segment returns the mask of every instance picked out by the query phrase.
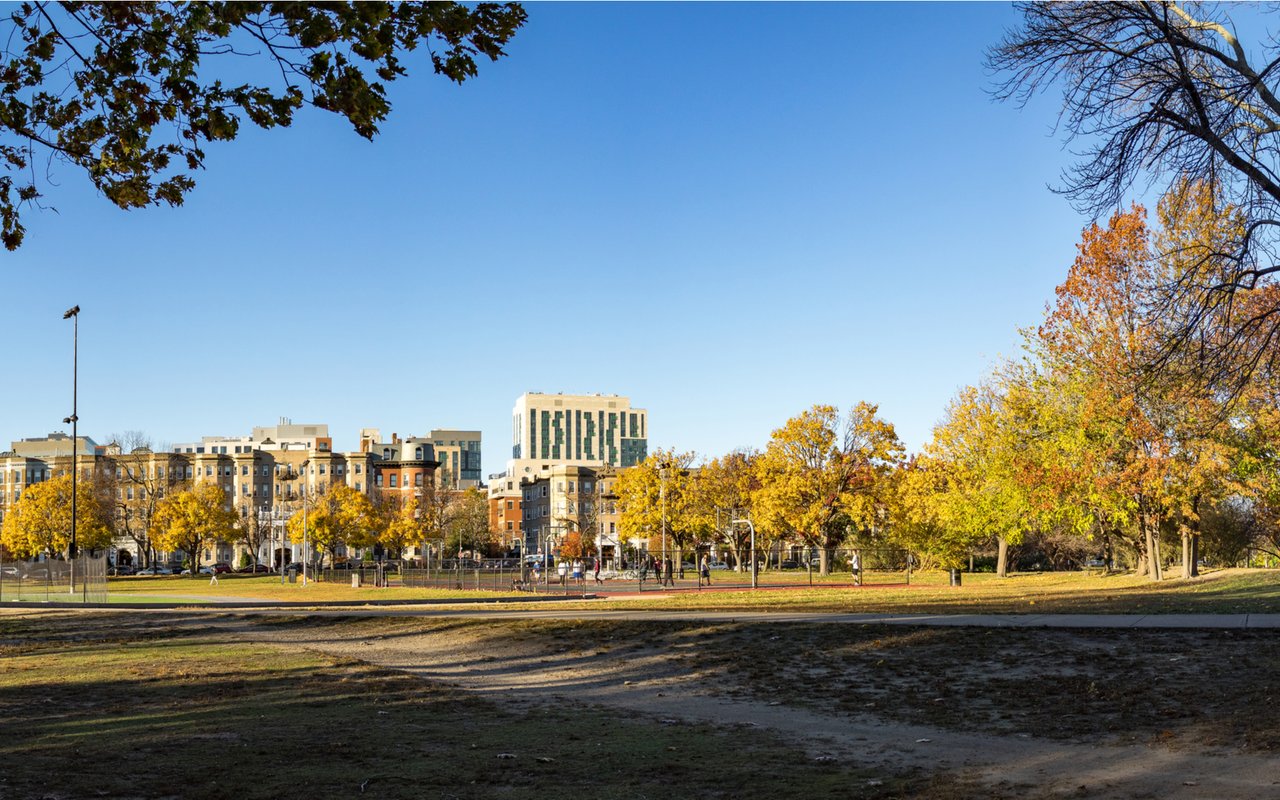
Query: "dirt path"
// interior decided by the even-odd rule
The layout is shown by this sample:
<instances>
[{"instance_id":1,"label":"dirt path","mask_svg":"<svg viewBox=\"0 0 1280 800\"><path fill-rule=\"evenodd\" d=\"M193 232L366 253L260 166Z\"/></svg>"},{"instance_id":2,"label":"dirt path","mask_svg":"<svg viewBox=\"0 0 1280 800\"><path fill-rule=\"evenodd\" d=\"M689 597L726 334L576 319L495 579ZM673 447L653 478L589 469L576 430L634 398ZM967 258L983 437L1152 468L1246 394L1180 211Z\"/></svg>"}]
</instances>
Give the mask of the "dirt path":
<instances>
[{"instance_id":1,"label":"dirt path","mask_svg":"<svg viewBox=\"0 0 1280 800\"><path fill-rule=\"evenodd\" d=\"M237 631L263 641L296 646L401 670L509 704L570 703L582 707L600 706L648 716L667 724L694 722L760 727L781 734L816 758L828 757L897 770L956 770L1020 797L1160 798L1167 800L1202 798L1280 798L1280 758L1235 752L1192 752L1142 744L1123 746L1082 744L1034 737L1028 733L999 736L900 723L869 714L826 713L777 703L729 698L716 691L717 677L700 671L692 654L697 642L658 649L631 642L582 648L565 646L537 635L504 635L499 646L482 625L444 625L425 632L411 629L392 633L351 630L338 626L263 629L240 624Z\"/></svg>"}]
</instances>

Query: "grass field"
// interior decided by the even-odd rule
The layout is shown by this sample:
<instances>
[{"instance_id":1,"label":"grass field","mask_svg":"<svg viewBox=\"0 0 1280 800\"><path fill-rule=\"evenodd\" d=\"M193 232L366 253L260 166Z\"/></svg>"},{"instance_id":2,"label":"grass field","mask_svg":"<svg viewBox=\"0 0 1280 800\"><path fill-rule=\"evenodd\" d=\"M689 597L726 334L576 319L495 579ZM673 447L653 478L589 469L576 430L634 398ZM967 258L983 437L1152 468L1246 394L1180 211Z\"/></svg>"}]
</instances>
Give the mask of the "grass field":
<instances>
[{"instance_id":1,"label":"grass field","mask_svg":"<svg viewBox=\"0 0 1280 800\"><path fill-rule=\"evenodd\" d=\"M860 587L807 585L807 580L790 588L728 589L721 583L712 591L698 591L691 586L672 592L649 590L636 595L633 584L606 583L602 599L587 601L594 608L622 608L954 614L991 613L1072 613L1151 614L1174 613L1280 613L1280 570L1217 570L1191 581L1167 580L1157 584L1133 575L1074 572L1015 574L1003 580L991 574L964 574L962 587L950 587L945 572L914 573L910 586L881 583ZM173 576L111 579L108 585L111 603L150 603L238 601L341 603L363 604L370 601L528 598L522 593L442 589L352 587L345 583L283 583L275 576L224 577L214 586L208 580ZM25 598L38 603L46 598L42 591ZM626 599L610 599L608 592L626 592Z\"/></svg>"},{"instance_id":2,"label":"grass field","mask_svg":"<svg viewBox=\"0 0 1280 800\"><path fill-rule=\"evenodd\" d=\"M685 609L807 611L943 614L1014 613L1160 614L1165 613L1280 613L1280 572L1264 570L1220 570L1191 581L1167 580L1157 584L1134 575L1073 572L1015 574L1003 580L991 574L964 574L962 587L949 587L945 572L915 573L910 586L870 586L854 588L809 588L790 590L752 590L678 593L660 600L627 600L626 607L646 606Z\"/></svg>"}]
</instances>

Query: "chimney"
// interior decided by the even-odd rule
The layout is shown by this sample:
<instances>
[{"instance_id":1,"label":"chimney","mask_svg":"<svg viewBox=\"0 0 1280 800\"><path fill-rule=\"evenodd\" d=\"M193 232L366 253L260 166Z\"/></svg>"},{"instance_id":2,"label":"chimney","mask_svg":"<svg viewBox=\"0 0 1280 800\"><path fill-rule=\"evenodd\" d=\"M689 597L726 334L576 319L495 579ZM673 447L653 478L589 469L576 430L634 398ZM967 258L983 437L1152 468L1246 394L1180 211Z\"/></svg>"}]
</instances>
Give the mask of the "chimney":
<instances>
[{"instance_id":1,"label":"chimney","mask_svg":"<svg viewBox=\"0 0 1280 800\"><path fill-rule=\"evenodd\" d=\"M393 432L391 440L392 444L398 444L400 441L397 433Z\"/></svg>"}]
</instances>

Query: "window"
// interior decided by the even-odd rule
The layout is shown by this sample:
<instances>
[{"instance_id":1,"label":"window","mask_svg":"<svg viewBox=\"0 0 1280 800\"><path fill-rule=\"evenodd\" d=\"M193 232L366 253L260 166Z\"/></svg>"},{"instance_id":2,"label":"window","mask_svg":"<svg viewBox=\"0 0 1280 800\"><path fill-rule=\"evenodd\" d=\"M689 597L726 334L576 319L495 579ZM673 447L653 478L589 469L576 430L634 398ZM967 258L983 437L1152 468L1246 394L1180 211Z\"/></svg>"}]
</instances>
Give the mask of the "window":
<instances>
[{"instance_id":1,"label":"window","mask_svg":"<svg viewBox=\"0 0 1280 800\"><path fill-rule=\"evenodd\" d=\"M213 474L213 470L212 466L206 465L205 475L208 476L212 476Z\"/></svg>"},{"instance_id":2,"label":"window","mask_svg":"<svg viewBox=\"0 0 1280 800\"><path fill-rule=\"evenodd\" d=\"M383 475L379 472L375 477L375 485L380 489L383 485Z\"/></svg>"},{"instance_id":3,"label":"window","mask_svg":"<svg viewBox=\"0 0 1280 800\"><path fill-rule=\"evenodd\" d=\"M390 483L389 482L390 488L397 488L397 481L398 475L395 473L391 473L389 477Z\"/></svg>"},{"instance_id":4,"label":"window","mask_svg":"<svg viewBox=\"0 0 1280 800\"><path fill-rule=\"evenodd\" d=\"M506 506L507 510L512 510L513 508L513 501L509 500L506 501Z\"/></svg>"},{"instance_id":5,"label":"window","mask_svg":"<svg viewBox=\"0 0 1280 800\"><path fill-rule=\"evenodd\" d=\"M249 473L249 467L246 465L242 465L241 475L246 477Z\"/></svg>"},{"instance_id":6,"label":"window","mask_svg":"<svg viewBox=\"0 0 1280 800\"><path fill-rule=\"evenodd\" d=\"M506 530L510 531L513 530L513 522L509 521L506 524Z\"/></svg>"},{"instance_id":7,"label":"window","mask_svg":"<svg viewBox=\"0 0 1280 800\"><path fill-rule=\"evenodd\" d=\"M575 489L575 482L573 481L569 481L568 484L568 489L570 493L574 493Z\"/></svg>"},{"instance_id":8,"label":"window","mask_svg":"<svg viewBox=\"0 0 1280 800\"><path fill-rule=\"evenodd\" d=\"M424 477L422 472L414 472L414 485L417 487L422 487L423 485Z\"/></svg>"},{"instance_id":9,"label":"window","mask_svg":"<svg viewBox=\"0 0 1280 800\"><path fill-rule=\"evenodd\" d=\"M339 475L344 475L344 470L343 465L339 464L334 467L334 474Z\"/></svg>"},{"instance_id":10,"label":"window","mask_svg":"<svg viewBox=\"0 0 1280 800\"><path fill-rule=\"evenodd\" d=\"M355 473L357 474L361 474L362 470L362 465L360 464L356 464L355 467Z\"/></svg>"},{"instance_id":11,"label":"window","mask_svg":"<svg viewBox=\"0 0 1280 800\"><path fill-rule=\"evenodd\" d=\"M354 487L357 491L361 491L362 487L361 483L357 481L354 486Z\"/></svg>"},{"instance_id":12,"label":"window","mask_svg":"<svg viewBox=\"0 0 1280 800\"><path fill-rule=\"evenodd\" d=\"M323 475L326 474L326 465L322 464L319 467L319 474Z\"/></svg>"}]
</instances>

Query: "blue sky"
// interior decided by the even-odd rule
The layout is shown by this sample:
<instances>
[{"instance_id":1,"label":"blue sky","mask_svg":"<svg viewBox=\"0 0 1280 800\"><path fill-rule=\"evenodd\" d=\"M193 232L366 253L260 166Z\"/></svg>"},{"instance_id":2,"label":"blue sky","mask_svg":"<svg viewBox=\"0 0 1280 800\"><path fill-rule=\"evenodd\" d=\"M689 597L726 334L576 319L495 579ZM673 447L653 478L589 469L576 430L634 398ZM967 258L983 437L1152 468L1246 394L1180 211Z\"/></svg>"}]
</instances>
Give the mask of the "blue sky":
<instances>
[{"instance_id":1,"label":"blue sky","mask_svg":"<svg viewBox=\"0 0 1280 800\"><path fill-rule=\"evenodd\" d=\"M80 304L80 432L101 440L111 432L140 429L162 443L244 433L282 417L329 424L338 449L354 448L361 426L408 434L446 426L483 430L485 473L501 471L510 452L510 408L522 391L618 393L650 411L651 444L714 456L743 445L763 447L773 429L815 403L875 402L911 450L922 446L955 390L982 377L995 357L1017 350L1017 327L1035 324L1072 259L1083 219L1049 189L1070 157L1051 131L1057 109L1051 97L1023 110L990 100L982 54L1017 18L1004 4L534 4L507 57L460 88L423 71L393 87L394 113L372 144L331 115L309 110L288 131L247 131L234 143L215 146L185 207L123 212L102 201L79 175L59 168L45 200L58 211L28 212L28 244L5 256L0 304L10 333L0 442L57 431L70 409L71 331L61 312Z\"/></svg>"}]
</instances>

